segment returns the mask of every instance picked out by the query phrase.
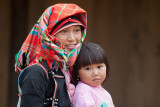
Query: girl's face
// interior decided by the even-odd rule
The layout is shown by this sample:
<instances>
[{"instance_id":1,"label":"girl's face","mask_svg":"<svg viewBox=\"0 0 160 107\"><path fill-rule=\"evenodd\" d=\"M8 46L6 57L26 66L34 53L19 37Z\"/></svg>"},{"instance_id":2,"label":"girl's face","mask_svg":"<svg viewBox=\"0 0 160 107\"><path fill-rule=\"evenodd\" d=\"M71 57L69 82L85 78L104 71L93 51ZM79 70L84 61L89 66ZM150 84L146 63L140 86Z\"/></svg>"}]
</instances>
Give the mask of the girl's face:
<instances>
[{"instance_id":1,"label":"girl's face","mask_svg":"<svg viewBox=\"0 0 160 107\"><path fill-rule=\"evenodd\" d=\"M83 67L79 70L79 76L81 81L91 86L95 86L93 87L100 85L101 85L101 83L105 80L106 76L106 65L103 63L99 63L101 64L93 64L89 66Z\"/></svg>"},{"instance_id":2,"label":"girl's face","mask_svg":"<svg viewBox=\"0 0 160 107\"><path fill-rule=\"evenodd\" d=\"M81 26L79 25L75 25L71 26L62 30L63 31L58 32L55 36L57 38L62 42L62 46L64 50L68 53L73 49L75 49L73 48L77 45L81 38L82 33L81 30Z\"/></svg>"}]
</instances>

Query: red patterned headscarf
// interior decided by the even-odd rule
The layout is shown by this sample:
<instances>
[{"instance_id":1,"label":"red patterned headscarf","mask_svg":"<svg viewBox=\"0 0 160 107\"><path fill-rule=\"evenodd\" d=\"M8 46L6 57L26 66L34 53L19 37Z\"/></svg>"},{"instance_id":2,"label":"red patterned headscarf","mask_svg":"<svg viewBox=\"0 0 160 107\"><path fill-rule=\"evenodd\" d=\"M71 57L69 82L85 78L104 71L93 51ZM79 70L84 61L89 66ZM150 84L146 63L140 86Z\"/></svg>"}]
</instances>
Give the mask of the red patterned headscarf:
<instances>
[{"instance_id":1,"label":"red patterned headscarf","mask_svg":"<svg viewBox=\"0 0 160 107\"><path fill-rule=\"evenodd\" d=\"M85 10L74 4L56 4L46 9L35 25L33 27L23 44L20 50L16 55L15 58L16 62L15 67L17 72L21 72L21 70L28 66L33 64L38 63L39 60L43 60L43 59L47 60L47 62L50 68L52 67L53 62L58 62L58 65L62 65L62 62L65 62L67 66L72 66L74 63L80 50L82 42L84 41L86 34L87 18L87 14ZM65 50L61 47L61 43L54 35L61 30L65 28L64 25L70 21L75 23L73 23L68 25L67 27L71 25L81 25L84 29L83 33L82 31L82 36L80 41L70 53L66 55L66 54ZM78 20L68 18L71 16L75 16Z\"/></svg>"}]
</instances>

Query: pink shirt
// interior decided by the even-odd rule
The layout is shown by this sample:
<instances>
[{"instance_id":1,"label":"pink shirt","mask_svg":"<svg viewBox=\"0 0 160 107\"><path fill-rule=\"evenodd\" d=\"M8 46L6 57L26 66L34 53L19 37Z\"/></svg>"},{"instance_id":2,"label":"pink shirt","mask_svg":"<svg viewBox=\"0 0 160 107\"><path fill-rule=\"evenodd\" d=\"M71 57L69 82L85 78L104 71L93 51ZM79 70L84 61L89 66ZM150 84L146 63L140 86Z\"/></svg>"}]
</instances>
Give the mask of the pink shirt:
<instances>
[{"instance_id":1,"label":"pink shirt","mask_svg":"<svg viewBox=\"0 0 160 107\"><path fill-rule=\"evenodd\" d=\"M110 94L100 85L96 87L93 87L86 84L80 81L76 87L76 88L73 100L73 107L114 107L112 99Z\"/></svg>"}]
</instances>

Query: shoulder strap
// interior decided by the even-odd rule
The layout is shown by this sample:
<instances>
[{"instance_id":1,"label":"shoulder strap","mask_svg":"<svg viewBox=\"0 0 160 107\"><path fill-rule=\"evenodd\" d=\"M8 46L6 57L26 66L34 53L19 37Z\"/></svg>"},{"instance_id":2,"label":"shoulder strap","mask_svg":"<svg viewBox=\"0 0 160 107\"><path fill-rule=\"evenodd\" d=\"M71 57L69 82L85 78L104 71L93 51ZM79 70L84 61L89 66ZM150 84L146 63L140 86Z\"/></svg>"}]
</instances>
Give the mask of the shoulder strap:
<instances>
[{"instance_id":1,"label":"shoulder strap","mask_svg":"<svg viewBox=\"0 0 160 107\"><path fill-rule=\"evenodd\" d=\"M42 68L45 72L46 73L47 79L49 79L48 72L49 72L49 69L46 70L46 68L44 67L44 65L42 65L43 63L37 63L37 65L38 65L43 68ZM45 62L44 62L45 63Z\"/></svg>"}]
</instances>

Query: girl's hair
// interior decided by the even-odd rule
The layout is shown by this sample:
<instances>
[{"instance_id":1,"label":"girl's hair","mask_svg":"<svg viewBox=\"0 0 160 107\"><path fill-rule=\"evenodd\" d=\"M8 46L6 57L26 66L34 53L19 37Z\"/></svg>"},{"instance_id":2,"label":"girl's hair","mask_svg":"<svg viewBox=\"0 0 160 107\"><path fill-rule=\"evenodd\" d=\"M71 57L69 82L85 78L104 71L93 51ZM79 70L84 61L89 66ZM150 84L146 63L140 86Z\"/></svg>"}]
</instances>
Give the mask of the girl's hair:
<instances>
[{"instance_id":1,"label":"girl's hair","mask_svg":"<svg viewBox=\"0 0 160 107\"><path fill-rule=\"evenodd\" d=\"M104 63L106 66L106 77L109 77L109 66L105 51L97 44L91 43L83 43L79 54L76 60L76 61L73 66L72 77L73 75L73 82L76 86L79 80L77 80L78 78L79 73L77 72L83 67L85 67L93 64L97 64Z\"/></svg>"}]
</instances>

